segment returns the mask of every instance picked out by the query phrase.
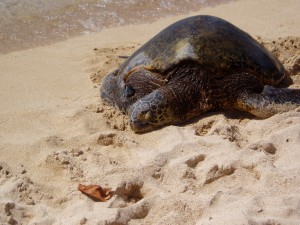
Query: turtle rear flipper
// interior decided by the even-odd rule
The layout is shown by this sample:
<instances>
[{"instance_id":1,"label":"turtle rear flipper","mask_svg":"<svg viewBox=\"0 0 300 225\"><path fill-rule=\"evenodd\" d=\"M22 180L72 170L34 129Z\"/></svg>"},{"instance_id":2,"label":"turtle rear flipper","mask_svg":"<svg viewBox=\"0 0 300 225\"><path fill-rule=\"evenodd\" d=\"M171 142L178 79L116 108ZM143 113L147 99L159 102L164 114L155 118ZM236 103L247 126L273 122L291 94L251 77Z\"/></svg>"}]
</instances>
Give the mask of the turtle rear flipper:
<instances>
[{"instance_id":1,"label":"turtle rear flipper","mask_svg":"<svg viewBox=\"0 0 300 225\"><path fill-rule=\"evenodd\" d=\"M286 111L292 110L300 106L300 89L277 88L270 86L265 86L261 94L257 94L259 93L243 92L241 93L237 100L237 108L240 110L246 111L254 115L262 118L266 118L271 116L277 113L288 112Z\"/></svg>"}]
</instances>

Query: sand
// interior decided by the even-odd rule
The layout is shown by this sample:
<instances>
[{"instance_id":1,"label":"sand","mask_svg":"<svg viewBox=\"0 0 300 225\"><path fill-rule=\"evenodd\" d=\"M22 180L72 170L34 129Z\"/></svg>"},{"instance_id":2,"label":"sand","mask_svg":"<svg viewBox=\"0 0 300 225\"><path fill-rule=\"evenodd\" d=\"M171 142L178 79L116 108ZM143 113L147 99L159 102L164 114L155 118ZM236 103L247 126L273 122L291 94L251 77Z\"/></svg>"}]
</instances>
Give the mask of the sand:
<instances>
[{"instance_id":1,"label":"sand","mask_svg":"<svg viewBox=\"0 0 300 225\"><path fill-rule=\"evenodd\" d=\"M154 23L135 25L105 30L99 33L90 34L48 46L0 55L0 106L0 224L140 224L300 224L300 108L265 119L259 119L242 112L222 112L208 113L183 126L168 126L157 131L140 135L134 134L128 127L127 117L100 101L98 83L107 72L112 70L124 60L118 56L129 55L160 30L176 20L189 16L184 15L162 19ZM300 2L296 0L244 0L201 10L190 15L203 14L215 15L228 20L249 33L267 47L282 61L294 80L293 87L300 88ZM79 183L84 184L95 184L112 188L115 194L108 202L96 202L76 190Z\"/></svg>"}]
</instances>

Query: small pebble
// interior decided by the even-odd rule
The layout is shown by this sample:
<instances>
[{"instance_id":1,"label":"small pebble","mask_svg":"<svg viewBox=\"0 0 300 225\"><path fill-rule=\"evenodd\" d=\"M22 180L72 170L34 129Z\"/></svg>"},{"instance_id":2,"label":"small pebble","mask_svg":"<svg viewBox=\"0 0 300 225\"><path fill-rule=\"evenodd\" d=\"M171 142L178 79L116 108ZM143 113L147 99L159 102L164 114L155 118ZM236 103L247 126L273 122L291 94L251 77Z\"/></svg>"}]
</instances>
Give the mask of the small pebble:
<instances>
[{"instance_id":1,"label":"small pebble","mask_svg":"<svg viewBox=\"0 0 300 225\"><path fill-rule=\"evenodd\" d=\"M35 205L35 203L33 199L28 199L26 202L27 205Z\"/></svg>"},{"instance_id":2,"label":"small pebble","mask_svg":"<svg viewBox=\"0 0 300 225\"><path fill-rule=\"evenodd\" d=\"M101 113L105 110L103 108L97 108L96 113Z\"/></svg>"},{"instance_id":3,"label":"small pebble","mask_svg":"<svg viewBox=\"0 0 300 225\"><path fill-rule=\"evenodd\" d=\"M86 224L87 220L88 219L84 217L84 219L83 217L80 221L80 225L82 225Z\"/></svg>"},{"instance_id":4,"label":"small pebble","mask_svg":"<svg viewBox=\"0 0 300 225\"><path fill-rule=\"evenodd\" d=\"M71 163L67 160L63 160L62 163L62 164L67 165Z\"/></svg>"},{"instance_id":5,"label":"small pebble","mask_svg":"<svg viewBox=\"0 0 300 225\"><path fill-rule=\"evenodd\" d=\"M262 145L262 149L266 152L270 154L275 154L276 150L275 146L271 143L265 143Z\"/></svg>"}]
</instances>

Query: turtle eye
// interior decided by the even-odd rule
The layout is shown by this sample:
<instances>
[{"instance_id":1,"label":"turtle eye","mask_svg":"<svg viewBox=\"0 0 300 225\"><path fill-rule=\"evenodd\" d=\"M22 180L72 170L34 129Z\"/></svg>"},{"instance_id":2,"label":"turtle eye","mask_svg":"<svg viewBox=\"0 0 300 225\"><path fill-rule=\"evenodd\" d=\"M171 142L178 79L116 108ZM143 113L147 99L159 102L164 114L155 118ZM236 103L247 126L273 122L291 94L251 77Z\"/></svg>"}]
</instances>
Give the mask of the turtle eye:
<instances>
[{"instance_id":1,"label":"turtle eye","mask_svg":"<svg viewBox=\"0 0 300 225\"><path fill-rule=\"evenodd\" d=\"M149 120L151 117L151 112L149 111L145 114L144 118L145 120Z\"/></svg>"},{"instance_id":2,"label":"turtle eye","mask_svg":"<svg viewBox=\"0 0 300 225\"><path fill-rule=\"evenodd\" d=\"M125 97L128 98L129 98L135 95L135 91L133 87L131 86L126 86L124 92Z\"/></svg>"},{"instance_id":3,"label":"turtle eye","mask_svg":"<svg viewBox=\"0 0 300 225\"><path fill-rule=\"evenodd\" d=\"M151 112L149 111L144 111L140 113L139 113L137 118L139 119L137 120L143 120L141 121L148 120L151 118Z\"/></svg>"}]
</instances>

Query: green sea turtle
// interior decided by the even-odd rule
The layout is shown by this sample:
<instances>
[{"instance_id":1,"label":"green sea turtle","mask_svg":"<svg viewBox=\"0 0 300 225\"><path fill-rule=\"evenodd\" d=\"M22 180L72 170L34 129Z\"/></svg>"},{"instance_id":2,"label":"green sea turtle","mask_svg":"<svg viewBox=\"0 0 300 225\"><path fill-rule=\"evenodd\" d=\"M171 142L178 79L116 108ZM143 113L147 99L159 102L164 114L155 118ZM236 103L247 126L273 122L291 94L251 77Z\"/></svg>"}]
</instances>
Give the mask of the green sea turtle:
<instances>
[{"instance_id":1,"label":"green sea turtle","mask_svg":"<svg viewBox=\"0 0 300 225\"><path fill-rule=\"evenodd\" d=\"M280 62L269 52L248 34L225 20L216 17L203 15L186 18L175 23L160 32L135 52L116 70L104 77L100 90L101 98L106 102L110 103L129 115L131 129L136 133L146 132L165 125L184 122L207 111L235 109L245 111L260 117L265 118L281 112L296 108L300 103L300 90L284 88L291 84L292 80Z\"/></svg>"}]
</instances>

